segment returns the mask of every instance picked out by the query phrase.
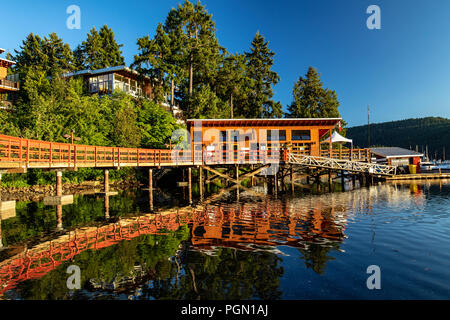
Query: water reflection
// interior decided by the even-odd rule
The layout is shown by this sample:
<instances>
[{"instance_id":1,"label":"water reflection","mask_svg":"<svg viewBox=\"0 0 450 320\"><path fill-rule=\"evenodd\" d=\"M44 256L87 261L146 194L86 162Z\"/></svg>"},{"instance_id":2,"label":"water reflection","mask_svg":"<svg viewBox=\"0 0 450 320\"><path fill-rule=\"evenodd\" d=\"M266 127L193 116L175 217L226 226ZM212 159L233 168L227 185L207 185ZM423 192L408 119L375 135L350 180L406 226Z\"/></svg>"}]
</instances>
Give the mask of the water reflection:
<instances>
[{"instance_id":1,"label":"water reflection","mask_svg":"<svg viewBox=\"0 0 450 320\"><path fill-rule=\"evenodd\" d=\"M3 240L7 247L16 249L0 257L0 292L5 298L38 299L252 299L276 299L284 297L281 282L286 275L285 263L296 251L303 264L294 266L301 272L308 269L318 275L326 275L328 265L344 251L342 247L349 237L346 230L356 217L378 214L379 209L402 212L407 209L425 209L431 190L441 186L430 183L400 183L396 182L345 192L278 199L267 197L260 201L241 203L211 203L201 207L166 210L157 214L143 214L143 208L149 209L148 197L133 193L124 194L114 197L76 197L73 205L49 207L34 203L18 204L17 216L3 222ZM81 267L83 290L72 292L66 288L66 268L73 263ZM50 233L56 229L65 233ZM124 213L135 213L131 217ZM20 246L25 241L28 246Z\"/></svg>"}]
</instances>

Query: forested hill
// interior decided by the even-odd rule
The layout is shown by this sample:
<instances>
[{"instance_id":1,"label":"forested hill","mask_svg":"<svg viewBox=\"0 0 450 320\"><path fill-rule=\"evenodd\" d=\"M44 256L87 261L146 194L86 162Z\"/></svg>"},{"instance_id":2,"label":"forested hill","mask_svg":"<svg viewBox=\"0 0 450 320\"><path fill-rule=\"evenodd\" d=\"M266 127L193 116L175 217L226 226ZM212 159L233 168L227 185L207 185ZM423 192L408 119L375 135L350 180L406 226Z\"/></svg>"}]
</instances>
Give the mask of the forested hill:
<instances>
[{"instance_id":1,"label":"forested hill","mask_svg":"<svg viewBox=\"0 0 450 320\"><path fill-rule=\"evenodd\" d=\"M425 117L427 118L410 119L380 123L370 124L370 142L371 146L394 146L406 148L411 148L415 150L417 144L419 152L425 151L425 146L428 145L428 155L432 158L442 159L443 151L443 147L445 147L446 159L450 159L450 119L438 117ZM355 147L367 147L368 141L368 125L354 127L348 128L346 136L352 139Z\"/></svg>"}]
</instances>

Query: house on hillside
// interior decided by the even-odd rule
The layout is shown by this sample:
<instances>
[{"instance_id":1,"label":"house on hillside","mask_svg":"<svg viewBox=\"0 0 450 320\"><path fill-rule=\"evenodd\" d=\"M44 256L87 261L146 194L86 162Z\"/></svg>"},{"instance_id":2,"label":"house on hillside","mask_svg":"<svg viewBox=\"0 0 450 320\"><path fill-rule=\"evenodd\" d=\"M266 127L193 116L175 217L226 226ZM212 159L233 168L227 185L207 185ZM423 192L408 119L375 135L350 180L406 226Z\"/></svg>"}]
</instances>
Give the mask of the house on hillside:
<instances>
[{"instance_id":1,"label":"house on hillside","mask_svg":"<svg viewBox=\"0 0 450 320\"><path fill-rule=\"evenodd\" d=\"M6 59L0 58L0 108L7 108L11 106L15 98L15 94L19 91L19 82L16 75L7 75L7 71L11 66L15 64L15 62ZM0 55L6 50L0 48Z\"/></svg>"},{"instance_id":2,"label":"house on hillside","mask_svg":"<svg viewBox=\"0 0 450 320\"><path fill-rule=\"evenodd\" d=\"M135 97L140 97L153 98L153 91L150 82L150 78L141 75L136 71L125 66L116 66L95 70L87 69L63 74L62 76L67 78L74 77L81 77L85 80L88 92L94 94L94 93L101 94L110 94L116 90L122 91Z\"/></svg>"},{"instance_id":3,"label":"house on hillside","mask_svg":"<svg viewBox=\"0 0 450 320\"><path fill-rule=\"evenodd\" d=\"M125 66L117 66L94 70L87 69L63 74L63 77L69 78L72 77L82 77L85 81L88 92L92 94L110 94L114 91L122 91L136 98L144 97L150 99L154 98L154 94L150 79L149 77L140 74L137 71ZM162 103L161 106L174 115L178 122L183 122L182 118L183 118L182 112L178 106L171 106L167 103Z\"/></svg>"}]
</instances>

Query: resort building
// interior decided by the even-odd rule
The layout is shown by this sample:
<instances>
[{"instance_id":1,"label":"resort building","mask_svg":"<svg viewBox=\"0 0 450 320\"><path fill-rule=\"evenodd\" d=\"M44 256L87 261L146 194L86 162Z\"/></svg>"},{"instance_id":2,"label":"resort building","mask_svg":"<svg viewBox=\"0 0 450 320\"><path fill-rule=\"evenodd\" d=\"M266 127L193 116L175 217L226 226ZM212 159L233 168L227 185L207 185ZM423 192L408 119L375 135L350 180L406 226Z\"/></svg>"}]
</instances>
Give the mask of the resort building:
<instances>
[{"instance_id":1,"label":"resort building","mask_svg":"<svg viewBox=\"0 0 450 320\"><path fill-rule=\"evenodd\" d=\"M6 59L0 58L0 108L7 108L11 106L14 99L14 95L19 89L19 82L16 75L7 75L7 71L11 66L15 64L15 62ZM0 48L0 55L6 50Z\"/></svg>"},{"instance_id":2,"label":"resort building","mask_svg":"<svg viewBox=\"0 0 450 320\"><path fill-rule=\"evenodd\" d=\"M320 139L328 134L330 137L334 128L342 118L286 118L284 119L193 119L187 120L187 125L191 138L191 148L196 152L203 150L212 155L218 155L225 157L225 155L236 154L240 151L247 151L250 157L252 153L259 152L267 152L267 155L286 149L293 153L316 156L320 156ZM330 147L331 141L326 147Z\"/></svg>"},{"instance_id":3,"label":"resort building","mask_svg":"<svg viewBox=\"0 0 450 320\"><path fill-rule=\"evenodd\" d=\"M63 77L75 77L79 76L85 79L89 94L90 93L105 94L109 94L116 90L124 92L133 96L134 97L140 97L153 98L153 91L150 82L150 78L141 75L136 71L125 66L116 66L95 70L90 70L88 69L64 74Z\"/></svg>"}]
</instances>

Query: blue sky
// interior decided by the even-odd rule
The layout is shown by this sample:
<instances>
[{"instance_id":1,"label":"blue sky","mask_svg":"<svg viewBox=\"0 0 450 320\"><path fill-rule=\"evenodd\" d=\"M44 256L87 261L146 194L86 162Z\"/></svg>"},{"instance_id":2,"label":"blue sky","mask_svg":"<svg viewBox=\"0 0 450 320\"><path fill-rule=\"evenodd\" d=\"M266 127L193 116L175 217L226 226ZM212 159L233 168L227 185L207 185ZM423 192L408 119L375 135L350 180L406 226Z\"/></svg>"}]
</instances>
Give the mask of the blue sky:
<instances>
[{"instance_id":1,"label":"blue sky","mask_svg":"<svg viewBox=\"0 0 450 320\"><path fill-rule=\"evenodd\" d=\"M249 51L251 41L258 30L269 42L270 48L276 53L274 69L281 77L280 83L275 86L275 99L281 101L284 107L292 101L292 88L295 81L307 71L308 66L316 67L321 74L325 86L336 91L341 104L340 113L350 126L367 124L367 105L371 110L371 123L428 116L450 117L450 1L444 0L425 1L335 0L258 1L250 0L202 0L215 21L219 43L231 52ZM158 22L163 22L170 9L183 1L164 0L92 1L71 0L67 1L24 0L20 1L8 1L2 4L2 31L0 35L0 46L10 51L17 49L28 33L32 32L43 37L54 31L73 48L86 38L86 34L94 26L99 29L104 23L112 28L119 43L124 44L123 51L127 64L131 63L137 51L136 39L147 34L153 35ZM81 30L70 30L66 28L66 8L73 3L81 8ZM381 8L381 30L370 30L366 27L367 7L374 4Z\"/></svg>"}]
</instances>

